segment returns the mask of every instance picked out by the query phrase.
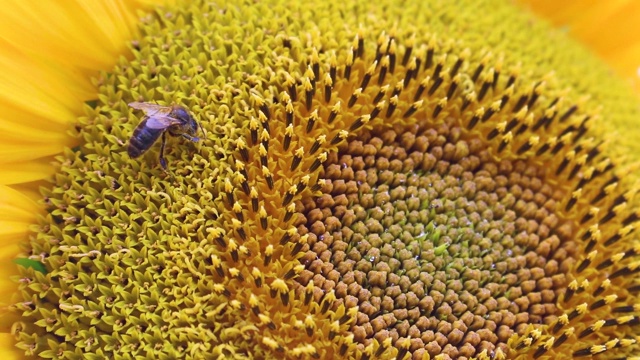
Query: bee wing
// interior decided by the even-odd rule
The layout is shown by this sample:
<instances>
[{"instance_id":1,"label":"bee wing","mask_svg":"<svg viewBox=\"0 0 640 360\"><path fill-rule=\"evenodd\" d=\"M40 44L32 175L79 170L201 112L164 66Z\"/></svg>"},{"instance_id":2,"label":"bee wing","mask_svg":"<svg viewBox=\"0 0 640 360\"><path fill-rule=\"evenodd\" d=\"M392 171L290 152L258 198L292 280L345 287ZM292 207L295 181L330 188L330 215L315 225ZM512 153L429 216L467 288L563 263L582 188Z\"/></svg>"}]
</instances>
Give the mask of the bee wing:
<instances>
[{"instance_id":1,"label":"bee wing","mask_svg":"<svg viewBox=\"0 0 640 360\"><path fill-rule=\"evenodd\" d=\"M146 115L151 116L158 114L163 114L168 115L171 111L171 107L162 106L155 104L143 102L133 102L128 104L129 107L140 110L144 111Z\"/></svg>"},{"instance_id":2,"label":"bee wing","mask_svg":"<svg viewBox=\"0 0 640 360\"><path fill-rule=\"evenodd\" d=\"M183 123L179 120L164 114L156 114L152 116L148 116L146 123L146 126L153 129L165 129L173 125L178 125Z\"/></svg>"}]
</instances>

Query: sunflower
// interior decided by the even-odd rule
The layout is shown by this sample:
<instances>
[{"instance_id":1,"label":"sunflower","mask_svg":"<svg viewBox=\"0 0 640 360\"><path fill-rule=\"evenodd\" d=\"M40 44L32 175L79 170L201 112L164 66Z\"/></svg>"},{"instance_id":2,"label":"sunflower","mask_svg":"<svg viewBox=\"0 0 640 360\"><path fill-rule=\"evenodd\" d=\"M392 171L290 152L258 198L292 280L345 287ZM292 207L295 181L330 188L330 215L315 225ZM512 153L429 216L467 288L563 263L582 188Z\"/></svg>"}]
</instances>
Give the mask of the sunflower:
<instances>
[{"instance_id":1,"label":"sunflower","mask_svg":"<svg viewBox=\"0 0 640 360\"><path fill-rule=\"evenodd\" d=\"M636 165L639 135L631 126L640 113L635 95L584 49L502 0L399 4L390 0L314 4L271 0L262 2L199 1L165 5L135 16L137 6L119 4L58 6L14 13L4 32L6 45L21 51L7 61L23 92L4 92L14 118L38 119L32 122L5 121L10 132L2 165L9 175L1 189L5 263L2 286L6 293L3 322L5 351L17 357L68 358L331 358L542 359L590 356L621 358L638 353L639 249L634 232L638 219ZM127 105L134 102L185 108L201 126L197 139L170 137L135 160L125 154L127 143L145 115ZM18 21L53 14L78 22L61 21L45 51L65 55L54 59L18 45L47 31ZM159 151L164 151L167 169L158 165Z\"/></svg>"}]
</instances>

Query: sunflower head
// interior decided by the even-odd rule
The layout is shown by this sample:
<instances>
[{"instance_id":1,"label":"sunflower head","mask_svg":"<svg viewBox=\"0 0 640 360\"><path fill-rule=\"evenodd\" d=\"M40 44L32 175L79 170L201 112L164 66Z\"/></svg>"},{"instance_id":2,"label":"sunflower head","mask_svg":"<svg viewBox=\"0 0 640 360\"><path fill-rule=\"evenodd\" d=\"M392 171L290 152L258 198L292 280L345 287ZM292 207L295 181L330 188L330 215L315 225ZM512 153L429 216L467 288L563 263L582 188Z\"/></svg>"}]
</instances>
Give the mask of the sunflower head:
<instances>
[{"instance_id":1,"label":"sunflower head","mask_svg":"<svg viewBox=\"0 0 640 360\"><path fill-rule=\"evenodd\" d=\"M625 159L613 159L604 122L622 123L637 115L612 100L620 87L612 81L608 90L591 86L593 79L574 76L574 46L549 46L541 26L529 25L509 5L491 3L400 5L390 2L304 5L276 1L253 4L196 3L162 9L142 20L140 38L132 43L133 56L102 77L95 107L87 106L76 128L83 145L59 156L61 166L50 188L43 190L46 210L24 251L46 269L22 268L21 300L14 308L23 318L13 325L20 350L42 357L110 357L197 358L201 356L244 358L473 358L482 359L575 357L591 355L624 356L637 351L638 257L634 231L638 218L635 180L624 175L633 169ZM142 119L126 106L131 102L152 102L162 105L178 104L190 110L207 134L198 144L169 136L165 150L170 171L155 168L156 147L138 160L126 156L126 142ZM478 6L491 8L492 18L470 21ZM488 22L501 37L478 40Z\"/></svg>"}]
</instances>

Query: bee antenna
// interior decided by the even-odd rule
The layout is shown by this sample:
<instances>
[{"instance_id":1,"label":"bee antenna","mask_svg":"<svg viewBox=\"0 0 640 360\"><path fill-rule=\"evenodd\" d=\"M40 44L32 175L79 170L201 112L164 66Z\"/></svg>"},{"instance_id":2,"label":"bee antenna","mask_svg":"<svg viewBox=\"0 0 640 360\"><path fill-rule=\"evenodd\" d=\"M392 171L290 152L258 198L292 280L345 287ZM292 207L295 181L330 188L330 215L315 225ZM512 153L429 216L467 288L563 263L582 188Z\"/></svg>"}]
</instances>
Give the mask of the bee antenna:
<instances>
[{"instance_id":1,"label":"bee antenna","mask_svg":"<svg viewBox=\"0 0 640 360\"><path fill-rule=\"evenodd\" d=\"M198 126L202 132L203 134L203 138L207 139L206 138L206 132L202 126L200 122L198 122Z\"/></svg>"}]
</instances>

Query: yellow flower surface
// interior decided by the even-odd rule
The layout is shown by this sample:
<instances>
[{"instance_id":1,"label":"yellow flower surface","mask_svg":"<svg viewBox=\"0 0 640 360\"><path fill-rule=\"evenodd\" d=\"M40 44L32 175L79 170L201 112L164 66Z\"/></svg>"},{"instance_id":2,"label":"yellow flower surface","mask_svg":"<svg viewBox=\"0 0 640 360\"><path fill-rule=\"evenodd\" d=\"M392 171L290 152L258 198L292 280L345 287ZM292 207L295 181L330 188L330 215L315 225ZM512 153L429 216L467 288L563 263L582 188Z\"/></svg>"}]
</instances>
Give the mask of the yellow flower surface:
<instances>
[{"instance_id":1,"label":"yellow flower surface","mask_svg":"<svg viewBox=\"0 0 640 360\"><path fill-rule=\"evenodd\" d=\"M0 146L0 163L3 169L2 184L19 184L42 179L52 173L51 156L60 153L63 147L73 143L73 138L67 134L68 127L82 111L83 101L95 99L95 88L91 80L99 70L111 68L127 50L127 40L132 38L135 31L135 6L121 2L98 2L90 4L82 2L60 2L46 1L36 5L20 1L9 1L2 12L2 23L0 29L3 50L1 60L3 70L0 81L2 85L2 122L3 140ZM55 21L44 21L53 15L57 17Z\"/></svg>"},{"instance_id":2,"label":"yellow flower surface","mask_svg":"<svg viewBox=\"0 0 640 360\"><path fill-rule=\"evenodd\" d=\"M518 0L518 1L549 20L555 25L563 28L591 48L610 65L630 84L640 91L640 29L638 25L638 19L640 19L640 2L632 0L600 1L596 0L571 0L562 2L550 0Z\"/></svg>"},{"instance_id":3,"label":"yellow flower surface","mask_svg":"<svg viewBox=\"0 0 640 360\"><path fill-rule=\"evenodd\" d=\"M5 295L3 354L17 358L178 358L513 359L626 358L638 353L640 247L635 234L638 219L636 167L640 136L634 125L640 113L634 94L580 46L502 0L399 3L390 0L316 3L271 0L262 2L197 1L167 5L136 20L131 9L119 3L94 8L79 2L72 7L21 8L0 31L15 53L13 83L24 80L23 95L32 94L45 108L34 106L6 83L2 106L13 107L28 121L4 120L16 137L2 150L10 155L1 166L17 176L0 189L4 265L0 278ZM127 155L127 142L135 131L150 134L158 117L127 106L133 102L184 106L202 127L197 143L169 134L165 150L167 171L158 165L160 143L135 160ZM40 34L19 19L54 14L84 18L53 30L45 54L66 54L51 59L19 46ZM24 183L42 180L52 168L47 157L56 154L55 176L42 187L39 204ZM33 131L32 151L16 146ZM96 76L94 93L88 78L95 69L105 69ZM59 125L34 131L53 117ZM127 43L132 56L120 56ZM68 133L57 129L71 122Z\"/></svg>"}]
</instances>

